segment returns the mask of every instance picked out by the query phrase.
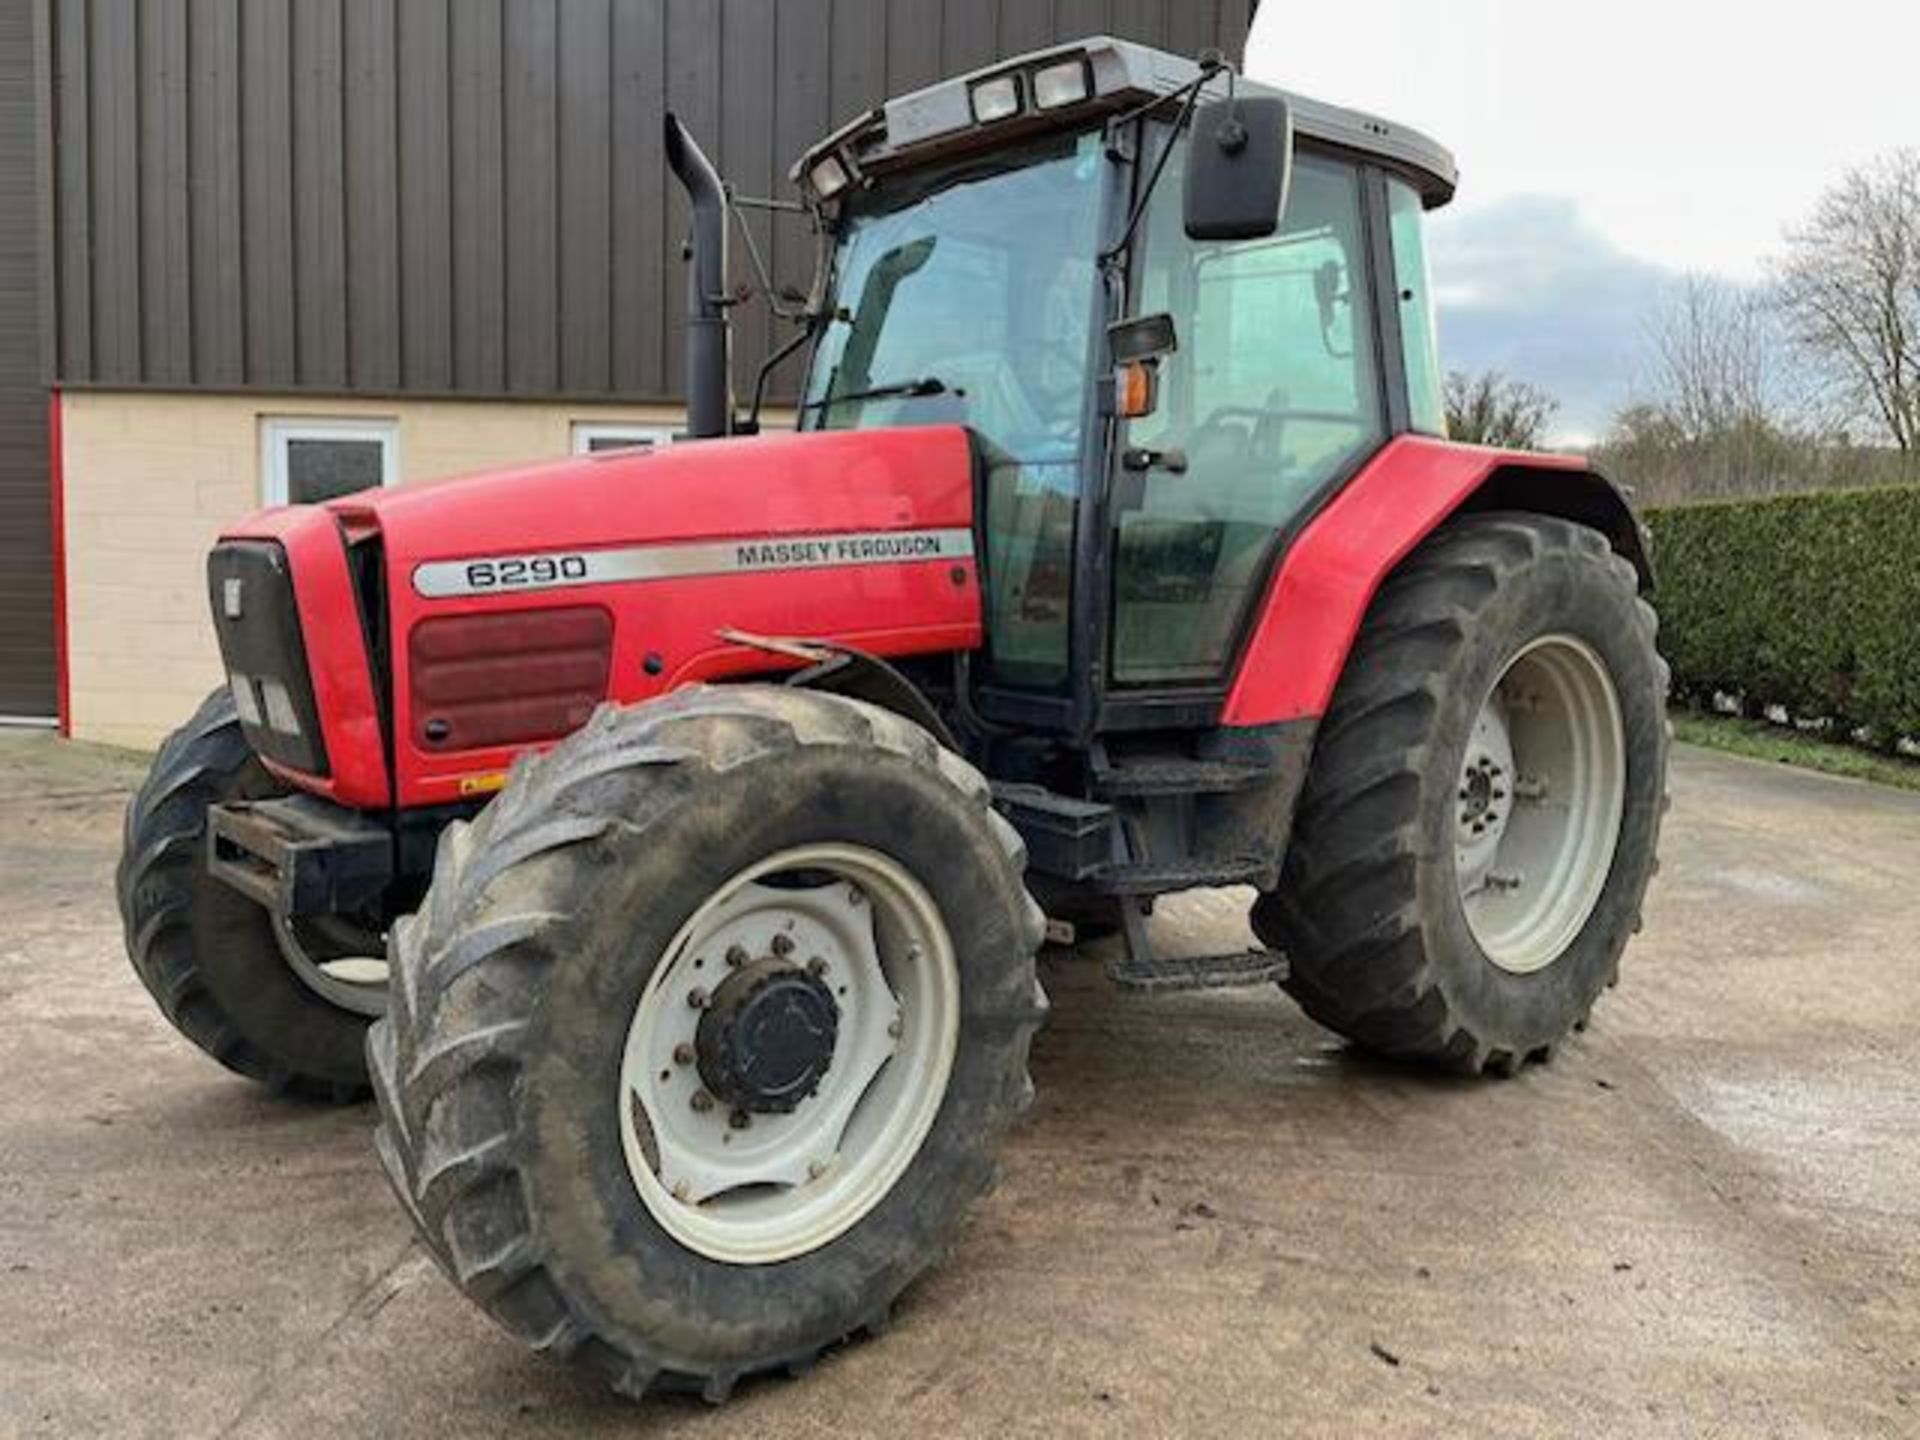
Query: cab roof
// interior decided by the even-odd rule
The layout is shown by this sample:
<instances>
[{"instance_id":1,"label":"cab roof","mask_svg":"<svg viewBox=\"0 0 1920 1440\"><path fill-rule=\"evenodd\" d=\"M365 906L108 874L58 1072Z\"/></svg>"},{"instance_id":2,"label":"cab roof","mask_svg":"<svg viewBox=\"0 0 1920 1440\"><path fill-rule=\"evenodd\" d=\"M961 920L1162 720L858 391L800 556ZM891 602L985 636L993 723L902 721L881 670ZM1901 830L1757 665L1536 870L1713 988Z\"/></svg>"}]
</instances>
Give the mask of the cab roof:
<instances>
[{"instance_id":1,"label":"cab roof","mask_svg":"<svg viewBox=\"0 0 1920 1440\"><path fill-rule=\"evenodd\" d=\"M808 149L792 169L793 180L804 185L824 160L837 160L850 180L918 165L945 155L998 148L1028 135L1085 124L1092 118L1131 109L1190 85L1202 73L1197 61L1106 35L1026 54L899 96L851 121ZM1429 209L1448 203L1457 186L1457 166L1450 151L1421 132L1367 113L1319 101L1234 76L1230 81L1238 94L1284 97L1290 105L1295 135L1369 158L1398 171L1416 186ZM1087 92L1083 100L1043 111L1036 103L1033 76L1080 58L1086 67ZM1014 77L1021 106L1005 118L982 121L975 118L974 89L1002 77ZM1230 77L1223 72L1205 87L1205 98L1224 98Z\"/></svg>"}]
</instances>

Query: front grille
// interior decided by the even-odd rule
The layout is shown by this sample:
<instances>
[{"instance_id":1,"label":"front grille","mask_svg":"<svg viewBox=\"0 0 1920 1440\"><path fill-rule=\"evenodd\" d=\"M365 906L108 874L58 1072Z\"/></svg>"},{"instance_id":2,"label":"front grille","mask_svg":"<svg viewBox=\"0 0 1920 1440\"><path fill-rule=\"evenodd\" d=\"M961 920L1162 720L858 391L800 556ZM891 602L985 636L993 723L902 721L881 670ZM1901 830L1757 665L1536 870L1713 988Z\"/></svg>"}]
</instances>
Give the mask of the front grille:
<instances>
[{"instance_id":1,"label":"front grille","mask_svg":"<svg viewBox=\"0 0 1920 1440\"><path fill-rule=\"evenodd\" d=\"M301 773L322 778L330 774L288 562L284 548L272 541L225 541L213 548L208 561L209 594L219 643L244 734L257 754Z\"/></svg>"}]
</instances>

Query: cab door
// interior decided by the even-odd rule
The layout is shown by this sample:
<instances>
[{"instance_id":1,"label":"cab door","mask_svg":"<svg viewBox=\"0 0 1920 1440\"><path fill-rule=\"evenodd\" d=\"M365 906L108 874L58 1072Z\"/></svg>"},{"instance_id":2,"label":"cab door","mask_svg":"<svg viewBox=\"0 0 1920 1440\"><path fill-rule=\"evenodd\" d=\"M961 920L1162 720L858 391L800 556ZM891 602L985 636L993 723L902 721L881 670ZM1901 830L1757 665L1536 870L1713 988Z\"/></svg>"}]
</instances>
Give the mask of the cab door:
<instances>
[{"instance_id":1,"label":"cab door","mask_svg":"<svg viewBox=\"0 0 1920 1440\"><path fill-rule=\"evenodd\" d=\"M1183 233L1179 155L1155 192L1132 313L1168 312L1175 318L1180 347L1162 360L1160 402L1152 415L1123 424L1112 494L1113 588L1108 687L1194 688L1219 683L1232 660L1244 619L1290 526L1380 445L1388 429L1372 299L1361 171L1343 159L1304 152L1296 156L1286 212L1275 236L1252 242L1194 242Z\"/></svg>"}]
</instances>

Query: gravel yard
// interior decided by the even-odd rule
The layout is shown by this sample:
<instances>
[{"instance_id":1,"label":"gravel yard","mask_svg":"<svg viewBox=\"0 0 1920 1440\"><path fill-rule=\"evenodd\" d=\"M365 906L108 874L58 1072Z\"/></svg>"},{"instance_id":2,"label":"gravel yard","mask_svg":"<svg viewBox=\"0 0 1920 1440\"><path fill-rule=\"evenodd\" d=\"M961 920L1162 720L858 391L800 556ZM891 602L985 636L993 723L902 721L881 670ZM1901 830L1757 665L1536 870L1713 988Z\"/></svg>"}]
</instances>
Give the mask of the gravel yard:
<instances>
[{"instance_id":1,"label":"gravel yard","mask_svg":"<svg viewBox=\"0 0 1920 1440\"><path fill-rule=\"evenodd\" d=\"M634 1407L521 1352L452 1291L417 1247L372 1162L367 1109L323 1110L272 1099L220 1071L170 1032L125 964L110 887L123 803L142 762L37 736L0 737L0 1436L779 1434L783 1436L1083 1434L1920 1435L1920 797L1684 749L1649 925L1590 1030L1549 1067L1508 1082L1443 1082L1351 1057L1275 992L1137 1000L1105 986L1095 951L1043 959L1055 1015L1034 1046L1040 1100L954 1257L909 1292L888 1335L835 1352L805 1379L753 1383L721 1411L681 1400ZM1155 922L1168 942L1218 946L1243 932L1244 893L1167 905Z\"/></svg>"}]
</instances>

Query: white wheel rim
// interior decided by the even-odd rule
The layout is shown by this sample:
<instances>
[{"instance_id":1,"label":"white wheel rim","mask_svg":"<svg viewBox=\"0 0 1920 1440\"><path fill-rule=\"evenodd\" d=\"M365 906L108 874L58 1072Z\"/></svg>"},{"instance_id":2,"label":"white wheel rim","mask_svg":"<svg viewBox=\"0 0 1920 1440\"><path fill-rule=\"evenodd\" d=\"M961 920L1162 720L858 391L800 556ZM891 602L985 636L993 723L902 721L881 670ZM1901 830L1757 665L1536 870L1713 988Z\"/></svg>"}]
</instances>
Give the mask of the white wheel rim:
<instances>
[{"instance_id":1,"label":"white wheel rim","mask_svg":"<svg viewBox=\"0 0 1920 1440\"><path fill-rule=\"evenodd\" d=\"M1467 923L1484 954L1504 971L1527 975L1552 965L1576 940L1605 890L1624 814L1626 771L1624 731L1617 694L1606 666L1591 646L1571 636L1556 633L1533 641L1510 660L1481 706L1464 755L1453 805L1455 875Z\"/></svg>"},{"instance_id":2,"label":"white wheel rim","mask_svg":"<svg viewBox=\"0 0 1920 1440\"><path fill-rule=\"evenodd\" d=\"M300 938L295 925L275 911L270 916L274 936L285 961L302 983L332 1004L357 1014L376 1019L385 1014L389 969L387 960L381 956L344 956L316 961Z\"/></svg>"},{"instance_id":3,"label":"white wheel rim","mask_svg":"<svg viewBox=\"0 0 1920 1440\"><path fill-rule=\"evenodd\" d=\"M635 1010L623 1052L618 1100L623 1148L637 1192L651 1215L680 1243L709 1258L733 1264L768 1264L814 1251L852 1228L890 1192L921 1148L945 1096L958 1042L960 995L953 945L939 910L923 886L894 860L862 846L821 843L782 852L741 871L709 897L683 925L655 967ZM817 959L840 1014L829 1066L811 1095L786 1114L751 1113L743 1129L725 1104L698 1105L696 1094L713 1100L693 1059L703 1002L731 972L727 956L760 958L778 953L803 966ZM796 873L823 882L794 887Z\"/></svg>"}]
</instances>

